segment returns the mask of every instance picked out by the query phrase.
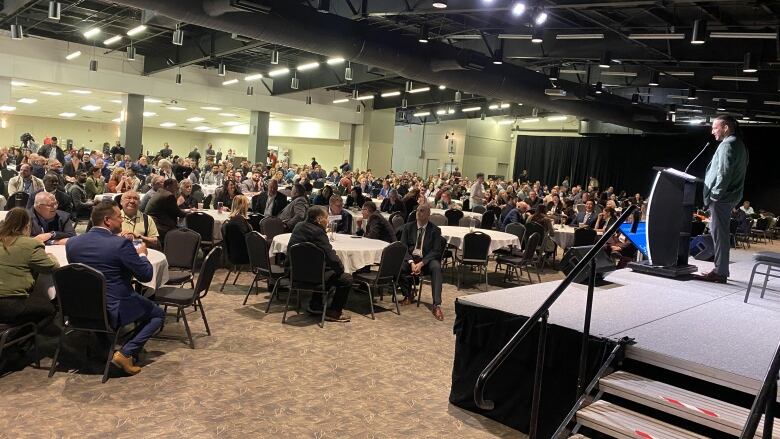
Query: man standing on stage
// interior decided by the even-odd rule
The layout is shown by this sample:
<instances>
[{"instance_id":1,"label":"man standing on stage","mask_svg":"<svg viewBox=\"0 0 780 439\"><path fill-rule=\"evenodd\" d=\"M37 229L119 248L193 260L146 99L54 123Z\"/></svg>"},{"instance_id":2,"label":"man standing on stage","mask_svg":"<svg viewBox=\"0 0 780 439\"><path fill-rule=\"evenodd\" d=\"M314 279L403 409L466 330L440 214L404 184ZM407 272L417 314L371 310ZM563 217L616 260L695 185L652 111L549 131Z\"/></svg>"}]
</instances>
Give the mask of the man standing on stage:
<instances>
[{"instance_id":1,"label":"man standing on stage","mask_svg":"<svg viewBox=\"0 0 780 439\"><path fill-rule=\"evenodd\" d=\"M748 160L748 155L745 145L737 135L737 122L732 116L718 116L714 121L712 127L712 134L720 143L712 159L707 167L704 182L704 205L709 208L710 218L710 230L714 241L715 257L715 268L708 273L695 276L700 280L719 283L726 283L729 275L729 259L730 243L729 228L731 211L743 197L744 182Z\"/></svg>"}]
</instances>

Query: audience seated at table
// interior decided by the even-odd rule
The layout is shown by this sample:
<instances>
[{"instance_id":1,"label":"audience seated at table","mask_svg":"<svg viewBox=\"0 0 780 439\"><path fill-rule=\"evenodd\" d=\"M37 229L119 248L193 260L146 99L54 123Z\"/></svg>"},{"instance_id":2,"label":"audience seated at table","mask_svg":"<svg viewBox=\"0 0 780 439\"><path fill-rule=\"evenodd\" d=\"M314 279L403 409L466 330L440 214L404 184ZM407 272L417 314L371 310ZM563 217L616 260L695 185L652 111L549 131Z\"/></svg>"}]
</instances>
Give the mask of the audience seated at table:
<instances>
[{"instance_id":1,"label":"audience seated at table","mask_svg":"<svg viewBox=\"0 0 780 439\"><path fill-rule=\"evenodd\" d=\"M309 207L304 187L300 183L293 186L291 195L292 201L279 213L278 218L282 220L286 229L288 231L293 229L298 222L303 221L306 217L306 212Z\"/></svg>"},{"instance_id":2,"label":"audience seated at table","mask_svg":"<svg viewBox=\"0 0 780 439\"><path fill-rule=\"evenodd\" d=\"M436 203L434 208L445 210L452 208L457 208L460 206L452 202L451 195L450 191L444 191Z\"/></svg>"},{"instance_id":3,"label":"audience seated at table","mask_svg":"<svg viewBox=\"0 0 780 439\"><path fill-rule=\"evenodd\" d=\"M55 314L55 307L45 295L30 295L38 275L53 272L58 266L57 261L46 253L44 245L40 240L31 238L31 220L29 212L22 208L18 207L10 210L0 225L0 295L0 323L17 325L31 322L42 328L52 321Z\"/></svg>"},{"instance_id":4,"label":"audience seated at table","mask_svg":"<svg viewBox=\"0 0 780 439\"><path fill-rule=\"evenodd\" d=\"M441 229L428 221L430 214L430 206L426 203L417 206L416 219L403 225L400 242L407 246L407 252L401 272L400 283L404 298L400 303L404 305L411 304L414 300L412 293L412 276L425 275L430 275L433 294L433 300L432 313L437 320L443 320L443 312L441 308L442 300L441 296L443 280L443 275L440 262L441 257L444 250L441 246Z\"/></svg>"},{"instance_id":5,"label":"audience seated at table","mask_svg":"<svg viewBox=\"0 0 780 439\"><path fill-rule=\"evenodd\" d=\"M249 207L249 201L247 197L243 195L237 195L233 201L229 217L228 223L237 228L244 235L253 231L252 227L249 223L247 218Z\"/></svg>"},{"instance_id":6,"label":"audience seated at table","mask_svg":"<svg viewBox=\"0 0 780 439\"><path fill-rule=\"evenodd\" d=\"M576 227L583 226L587 226L593 228L595 227L597 216L594 210L594 202L591 200L584 201L585 209L577 214L572 225Z\"/></svg>"},{"instance_id":7,"label":"audience seated at table","mask_svg":"<svg viewBox=\"0 0 780 439\"><path fill-rule=\"evenodd\" d=\"M241 191L234 179L226 179L221 187L216 189L214 196L213 205L216 209L218 203L222 203L223 207L230 209L232 205L233 198L237 195L241 194Z\"/></svg>"},{"instance_id":8,"label":"audience seated at table","mask_svg":"<svg viewBox=\"0 0 780 439\"><path fill-rule=\"evenodd\" d=\"M390 184L390 180L385 179L382 183L382 187L378 195L378 198L383 199L389 197L390 192L392 189Z\"/></svg>"},{"instance_id":9,"label":"audience seated at table","mask_svg":"<svg viewBox=\"0 0 780 439\"><path fill-rule=\"evenodd\" d=\"M273 179L269 181L267 190L259 195L260 196L253 199L252 211L263 215L276 217L283 211L288 204L288 201L286 196L278 191L278 181Z\"/></svg>"},{"instance_id":10,"label":"audience seated at table","mask_svg":"<svg viewBox=\"0 0 780 439\"><path fill-rule=\"evenodd\" d=\"M101 168L97 166L93 166L90 171L89 176L86 181L85 186L86 195L88 199L94 199L98 195L105 193L105 182L102 176Z\"/></svg>"},{"instance_id":11,"label":"audience seated at table","mask_svg":"<svg viewBox=\"0 0 780 439\"><path fill-rule=\"evenodd\" d=\"M185 178L181 180L179 184L179 188L177 200L177 204L180 209L194 209L198 207L198 201L193 195L193 184L191 180Z\"/></svg>"},{"instance_id":12,"label":"audience seated at table","mask_svg":"<svg viewBox=\"0 0 780 439\"><path fill-rule=\"evenodd\" d=\"M72 202L74 215L79 216L87 213L91 210L94 203L94 199L90 199L86 197L85 183L87 179L86 171L79 171L75 174L76 178L74 182L69 184L66 189L69 196Z\"/></svg>"},{"instance_id":13,"label":"audience seated at table","mask_svg":"<svg viewBox=\"0 0 780 439\"><path fill-rule=\"evenodd\" d=\"M347 234L352 234L352 216L344 207L344 203L341 197L337 195L333 195L330 197L328 209L329 221L331 221L331 217L337 217L341 218L330 227L334 228L336 233Z\"/></svg>"},{"instance_id":14,"label":"audience seated at table","mask_svg":"<svg viewBox=\"0 0 780 439\"><path fill-rule=\"evenodd\" d=\"M394 189L389 192L389 196L383 200L380 206L380 211L383 212L390 213L399 212L406 219L407 212L402 199L396 189Z\"/></svg>"},{"instance_id":15,"label":"audience seated at table","mask_svg":"<svg viewBox=\"0 0 780 439\"><path fill-rule=\"evenodd\" d=\"M125 169L117 167L115 167L106 185L106 192L111 193L119 193L123 192L121 189L120 185L124 180Z\"/></svg>"},{"instance_id":16,"label":"audience seated at table","mask_svg":"<svg viewBox=\"0 0 780 439\"><path fill-rule=\"evenodd\" d=\"M416 188L411 188L403 198L404 210L408 216L418 207L421 201L428 202L424 198L420 189Z\"/></svg>"},{"instance_id":17,"label":"audience seated at table","mask_svg":"<svg viewBox=\"0 0 780 439\"><path fill-rule=\"evenodd\" d=\"M149 202L152 197L157 191L161 190L165 181L165 177L155 175L151 176L150 189L141 197L141 201L139 206L140 210L146 212L147 206Z\"/></svg>"},{"instance_id":18,"label":"audience seated at table","mask_svg":"<svg viewBox=\"0 0 780 439\"><path fill-rule=\"evenodd\" d=\"M213 165L209 171L204 173L202 181L203 185L216 186L221 186L224 179L224 174L220 171L221 167L218 165Z\"/></svg>"},{"instance_id":19,"label":"audience seated at table","mask_svg":"<svg viewBox=\"0 0 780 439\"><path fill-rule=\"evenodd\" d=\"M607 205L602 211L602 212L597 215L597 219L594 227L597 232L603 232L616 222L618 218L614 207Z\"/></svg>"},{"instance_id":20,"label":"audience seated at table","mask_svg":"<svg viewBox=\"0 0 780 439\"><path fill-rule=\"evenodd\" d=\"M391 243L396 241L395 231L392 225L378 210L374 202L369 200L365 202L361 210L362 218L360 222L362 227L356 231L356 235L368 238L380 240Z\"/></svg>"},{"instance_id":21,"label":"audience seated at table","mask_svg":"<svg viewBox=\"0 0 780 439\"><path fill-rule=\"evenodd\" d=\"M253 172L250 178L245 179L241 184L241 191L249 193L260 193L263 189L263 183L261 179L261 174L258 170L258 172Z\"/></svg>"},{"instance_id":22,"label":"audience seated at table","mask_svg":"<svg viewBox=\"0 0 780 439\"><path fill-rule=\"evenodd\" d=\"M637 248L619 231L618 231L608 239L604 247L604 251L616 262L618 269L625 268L629 262L636 260Z\"/></svg>"},{"instance_id":23,"label":"audience seated at table","mask_svg":"<svg viewBox=\"0 0 780 439\"><path fill-rule=\"evenodd\" d=\"M329 204L331 196L334 194L333 189L330 185L326 185L326 186L322 188L318 194L314 198L312 204L315 205L326 206Z\"/></svg>"},{"instance_id":24,"label":"audience seated at table","mask_svg":"<svg viewBox=\"0 0 780 439\"><path fill-rule=\"evenodd\" d=\"M58 204L58 209L69 213L73 212L73 204L71 196L59 187L59 181L58 176L50 172L43 177L44 187L43 191L53 194ZM28 209L33 207L35 198L38 192L36 192L28 201L27 207Z\"/></svg>"},{"instance_id":25,"label":"audience seated at table","mask_svg":"<svg viewBox=\"0 0 780 439\"><path fill-rule=\"evenodd\" d=\"M131 323L136 323L132 338L123 345L121 349L115 352L112 362L132 376L142 370L137 364L139 355L146 341L158 331L164 322L165 314L154 302L136 292L131 284L132 277L141 282L149 282L153 276L153 268L147 257L147 247L142 243L135 247L132 241L119 236L122 230L122 219L120 210L112 200L98 204L93 208L91 218L93 227L86 233L70 239L66 245L66 258L71 263L83 263L101 272L105 278L106 303L110 324L116 329Z\"/></svg>"},{"instance_id":26,"label":"audience seated at table","mask_svg":"<svg viewBox=\"0 0 780 439\"><path fill-rule=\"evenodd\" d=\"M299 243L312 243L324 252L326 268L325 276L327 288L335 288L331 303L325 313L325 320L335 322L348 322L351 318L342 312L343 308L347 301L352 286L352 277L344 271L343 264L333 249L326 232L328 224L328 215L326 209L320 206L312 206L306 213L305 220L297 223L293 230L288 243L288 249ZM309 311L316 314L323 312L324 307L321 294L313 294L308 306ZM285 262L289 265L289 259Z\"/></svg>"},{"instance_id":27,"label":"audience seated at table","mask_svg":"<svg viewBox=\"0 0 780 439\"><path fill-rule=\"evenodd\" d=\"M145 213L152 217L155 221L159 234L159 241L160 245L164 245L167 232L178 227L178 219L186 216L187 212L179 208L177 203L176 196L178 188L178 182L174 179L164 180L163 187L154 193L149 200Z\"/></svg>"},{"instance_id":28,"label":"audience seated at table","mask_svg":"<svg viewBox=\"0 0 780 439\"><path fill-rule=\"evenodd\" d=\"M362 189L358 186L352 187L346 200L345 207L349 209L354 207L359 208L365 203L366 199L363 195Z\"/></svg>"},{"instance_id":29,"label":"audience seated at table","mask_svg":"<svg viewBox=\"0 0 780 439\"><path fill-rule=\"evenodd\" d=\"M543 204L538 204L536 208L532 210L531 216L527 218L527 222L531 222L536 223L542 226L547 236L552 237L554 234L554 229L552 221L547 215L545 207ZM541 248L546 252L552 252L555 248L555 242L551 239L540 241L540 245L545 245Z\"/></svg>"},{"instance_id":30,"label":"audience seated at table","mask_svg":"<svg viewBox=\"0 0 780 439\"><path fill-rule=\"evenodd\" d=\"M522 201L518 201L515 205L515 208L513 209L506 215L502 224L502 230L505 230L509 224L516 223L525 224L527 219L527 213L530 208L526 202Z\"/></svg>"},{"instance_id":31,"label":"audience seated at table","mask_svg":"<svg viewBox=\"0 0 780 439\"><path fill-rule=\"evenodd\" d=\"M19 168L19 174L11 178L8 183L8 194L12 195L18 192L23 192L28 194L31 196L35 193L44 189L43 181L39 178L32 175L32 167L28 164L22 164Z\"/></svg>"},{"instance_id":32,"label":"audience seated at table","mask_svg":"<svg viewBox=\"0 0 780 439\"><path fill-rule=\"evenodd\" d=\"M159 239L159 233L154 218L140 211L139 208L140 199L138 193L132 190L130 190L122 194L121 200L122 236L130 240L140 239L147 247L155 249L160 248Z\"/></svg>"},{"instance_id":33,"label":"audience seated at table","mask_svg":"<svg viewBox=\"0 0 780 439\"><path fill-rule=\"evenodd\" d=\"M39 192L35 197L34 205L30 212L31 222L30 235L39 241L48 245L58 245L65 244L68 239L76 235L73 223L69 213L58 209L58 204L54 195L47 192Z\"/></svg>"}]
</instances>

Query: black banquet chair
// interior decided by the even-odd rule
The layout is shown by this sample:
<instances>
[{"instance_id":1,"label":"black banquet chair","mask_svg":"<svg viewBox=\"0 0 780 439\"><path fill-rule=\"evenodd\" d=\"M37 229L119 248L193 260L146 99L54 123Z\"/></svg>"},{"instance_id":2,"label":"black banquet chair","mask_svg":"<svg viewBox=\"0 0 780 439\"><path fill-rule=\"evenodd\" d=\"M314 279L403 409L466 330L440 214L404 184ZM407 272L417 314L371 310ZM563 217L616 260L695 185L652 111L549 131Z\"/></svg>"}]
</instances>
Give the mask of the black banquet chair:
<instances>
[{"instance_id":1,"label":"black banquet chair","mask_svg":"<svg viewBox=\"0 0 780 439\"><path fill-rule=\"evenodd\" d=\"M186 214L184 222L185 227L197 233L201 236L201 247L206 251L213 247L216 243L214 236L214 218L205 212L198 211Z\"/></svg>"},{"instance_id":2,"label":"black banquet chair","mask_svg":"<svg viewBox=\"0 0 780 439\"><path fill-rule=\"evenodd\" d=\"M185 311L189 307L195 306L199 309L208 335L211 335L202 300L207 294L210 287L222 253L222 248L218 246L212 249L206 256L202 264L194 289L175 287L163 287L158 289L154 297L155 302L166 307L174 307L178 310L176 316L181 318L184 324L190 347L194 350L194 341L190 330Z\"/></svg>"},{"instance_id":3,"label":"black banquet chair","mask_svg":"<svg viewBox=\"0 0 780 439\"><path fill-rule=\"evenodd\" d=\"M533 284L529 267L533 266L536 251L542 236L538 233L533 233L527 240L524 251L522 255L503 255L498 257L496 261L496 266L503 265L507 266L505 274L505 281L511 281L516 273L524 268L528 275L529 283ZM539 267L536 264L536 271L539 282L541 282Z\"/></svg>"},{"instance_id":4,"label":"black banquet chair","mask_svg":"<svg viewBox=\"0 0 780 439\"><path fill-rule=\"evenodd\" d=\"M276 217L266 217L261 220L260 225L260 231L266 238L269 244L272 242L274 237L280 234L286 233L284 224L282 220Z\"/></svg>"},{"instance_id":5,"label":"black banquet chair","mask_svg":"<svg viewBox=\"0 0 780 439\"><path fill-rule=\"evenodd\" d=\"M238 225L231 222L226 222L222 224L222 230L223 246L226 253L227 259L231 266L226 276L220 289L222 292L232 272L235 271L236 275L232 285L235 285L241 272L241 266L249 264L249 257L244 233Z\"/></svg>"},{"instance_id":6,"label":"black banquet chair","mask_svg":"<svg viewBox=\"0 0 780 439\"><path fill-rule=\"evenodd\" d=\"M277 289L279 282L284 276L284 269L280 266L271 264L269 253L269 246L267 240L256 230L245 235L246 246L248 253L250 270L255 274L254 278L247 291L243 304L246 305L248 298L254 287L259 294L258 282L263 279L267 280L268 290L272 292L266 310L266 314L270 310L270 306L274 296L277 295Z\"/></svg>"},{"instance_id":7,"label":"black banquet chair","mask_svg":"<svg viewBox=\"0 0 780 439\"><path fill-rule=\"evenodd\" d=\"M26 208L30 198L29 194L25 192L19 191L9 196L6 206L6 210L10 210L15 207L19 207Z\"/></svg>"},{"instance_id":8,"label":"black banquet chair","mask_svg":"<svg viewBox=\"0 0 780 439\"><path fill-rule=\"evenodd\" d=\"M194 280L195 264L201 241L201 235L194 231L184 228L170 230L166 235L165 239L164 252L168 265L169 280L166 285L182 285L188 282L194 289Z\"/></svg>"},{"instance_id":9,"label":"black banquet chair","mask_svg":"<svg viewBox=\"0 0 780 439\"><path fill-rule=\"evenodd\" d=\"M75 332L86 332L107 334L112 340L107 356L102 379L103 384L107 381L110 364L120 338L128 336L135 325L131 324L115 329L110 324L106 306L105 279L102 273L84 264L78 263L73 263L58 269L52 274L61 316L61 330L58 343L49 372L49 378L54 375L65 336Z\"/></svg>"},{"instance_id":10,"label":"black banquet chair","mask_svg":"<svg viewBox=\"0 0 780 439\"><path fill-rule=\"evenodd\" d=\"M325 258L324 251L310 242L296 243L288 248L290 293L288 294L281 323L285 323L291 297L296 291L296 313L300 309L300 293L304 291L323 295L322 303L324 307L319 327L324 328L325 318L330 288L326 287L325 270Z\"/></svg>"},{"instance_id":11,"label":"black banquet chair","mask_svg":"<svg viewBox=\"0 0 780 439\"><path fill-rule=\"evenodd\" d=\"M586 246L590 246L595 244L597 239L597 232L593 229L589 227L581 227L574 230L574 238L573 247Z\"/></svg>"},{"instance_id":12,"label":"black banquet chair","mask_svg":"<svg viewBox=\"0 0 780 439\"><path fill-rule=\"evenodd\" d=\"M37 328L35 324L31 322L27 322L27 323L16 325L0 323L0 359L2 359L3 351L8 347L19 344L26 340L31 339L33 344L35 364L39 369L40 365L37 340Z\"/></svg>"},{"instance_id":13,"label":"black banquet chair","mask_svg":"<svg viewBox=\"0 0 780 439\"><path fill-rule=\"evenodd\" d=\"M456 209L449 209L445 211L445 215L448 221L448 226L458 226L460 221L464 216L463 211Z\"/></svg>"},{"instance_id":14,"label":"black banquet chair","mask_svg":"<svg viewBox=\"0 0 780 439\"><path fill-rule=\"evenodd\" d=\"M483 214L488 210L483 206L475 206L470 210L475 213L479 213Z\"/></svg>"},{"instance_id":15,"label":"black banquet chair","mask_svg":"<svg viewBox=\"0 0 780 439\"><path fill-rule=\"evenodd\" d=\"M261 222L264 217L262 214L256 213L251 213L249 214L248 215L248 221L254 231L258 231L258 233L261 229Z\"/></svg>"},{"instance_id":16,"label":"black banquet chair","mask_svg":"<svg viewBox=\"0 0 780 439\"><path fill-rule=\"evenodd\" d=\"M479 231L475 231L466 234L463 239L463 250L460 255L455 255L455 259L458 264L457 288L460 289L462 275L465 267L477 267L480 271L484 270L485 276L486 292L489 288L487 268L490 251L490 247L491 239L489 235Z\"/></svg>"},{"instance_id":17,"label":"black banquet chair","mask_svg":"<svg viewBox=\"0 0 780 439\"><path fill-rule=\"evenodd\" d=\"M384 248L382 253L378 271L374 271L363 273L360 272L353 274L353 281L356 287L365 287L369 297L369 301L372 319L375 319L374 308L373 303L374 291L378 291L382 288L391 288L393 301L395 302L397 314L400 315L400 310L396 294L398 280L407 250L406 246L399 242L395 242Z\"/></svg>"}]
</instances>

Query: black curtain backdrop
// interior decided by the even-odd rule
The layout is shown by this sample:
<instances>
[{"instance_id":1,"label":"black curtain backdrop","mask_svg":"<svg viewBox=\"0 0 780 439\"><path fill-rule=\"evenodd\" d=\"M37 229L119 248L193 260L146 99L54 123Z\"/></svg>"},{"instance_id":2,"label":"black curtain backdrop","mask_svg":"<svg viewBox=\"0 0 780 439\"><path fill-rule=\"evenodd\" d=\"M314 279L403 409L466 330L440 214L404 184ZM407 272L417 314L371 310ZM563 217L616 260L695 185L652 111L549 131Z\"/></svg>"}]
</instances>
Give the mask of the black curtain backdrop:
<instances>
[{"instance_id":1,"label":"black curtain backdrop","mask_svg":"<svg viewBox=\"0 0 780 439\"><path fill-rule=\"evenodd\" d=\"M701 128L682 135L616 135L585 137L558 137L518 136L514 170L514 179L518 178L522 170L527 170L531 181L538 180L551 186L558 184L568 175L572 185L579 184L586 188L589 176L594 176L599 180L602 190L611 185L618 191L625 190L631 195L638 192L644 197L648 196L655 175L654 166L671 167L683 170L708 140L713 143L688 171L692 174L703 178L705 169L717 146L710 134L709 128ZM780 135L780 129L759 127L742 128L742 135L750 155L745 187L745 199L750 200L754 208L780 213L780 149L774 143ZM699 204L702 195L699 190Z\"/></svg>"}]
</instances>

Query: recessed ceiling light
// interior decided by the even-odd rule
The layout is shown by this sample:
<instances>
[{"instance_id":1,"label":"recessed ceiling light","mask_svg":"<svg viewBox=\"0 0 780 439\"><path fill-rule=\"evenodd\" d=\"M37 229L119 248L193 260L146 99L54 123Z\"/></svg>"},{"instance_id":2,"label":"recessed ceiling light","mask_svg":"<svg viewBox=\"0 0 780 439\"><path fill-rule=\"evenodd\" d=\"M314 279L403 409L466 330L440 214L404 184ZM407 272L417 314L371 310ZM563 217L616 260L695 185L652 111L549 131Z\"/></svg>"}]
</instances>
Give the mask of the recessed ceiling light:
<instances>
[{"instance_id":1,"label":"recessed ceiling light","mask_svg":"<svg viewBox=\"0 0 780 439\"><path fill-rule=\"evenodd\" d=\"M23 82L19 81L11 81L11 85L14 86L26 86L27 84Z\"/></svg>"},{"instance_id":2,"label":"recessed ceiling light","mask_svg":"<svg viewBox=\"0 0 780 439\"><path fill-rule=\"evenodd\" d=\"M236 78L234 78L222 82L223 87L224 86L227 86L235 84L239 82L240 81Z\"/></svg>"},{"instance_id":3,"label":"recessed ceiling light","mask_svg":"<svg viewBox=\"0 0 780 439\"><path fill-rule=\"evenodd\" d=\"M223 122L222 125L227 126L237 126L242 124L241 122L235 121L226 121L228 122Z\"/></svg>"},{"instance_id":4,"label":"recessed ceiling light","mask_svg":"<svg viewBox=\"0 0 780 439\"><path fill-rule=\"evenodd\" d=\"M183 107L175 106L174 106L165 107L169 110L176 111L186 111L187 109Z\"/></svg>"},{"instance_id":5,"label":"recessed ceiling light","mask_svg":"<svg viewBox=\"0 0 780 439\"><path fill-rule=\"evenodd\" d=\"M140 25L127 31L127 35L129 36L133 36L140 33L144 32L147 28L148 27L144 25Z\"/></svg>"},{"instance_id":6,"label":"recessed ceiling light","mask_svg":"<svg viewBox=\"0 0 780 439\"><path fill-rule=\"evenodd\" d=\"M446 86L444 85L439 85L438 89L439 88L441 90L445 90L446 88Z\"/></svg>"},{"instance_id":7,"label":"recessed ceiling light","mask_svg":"<svg viewBox=\"0 0 780 439\"><path fill-rule=\"evenodd\" d=\"M61 96L62 93L53 91L42 91L41 94L52 96Z\"/></svg>"},{"instance_id":8,"label":"recessed ceiling light","mask_svg":"<svg viewBox=\"0 0 780 439\"><path fill-rule=\"evenodd\" d=\"M146 117L153 117L157 115L157 113L155 112L143 112L143 116Z\"/></svg>"},{"instance_id":9,"label":"recessed ceiling light","mask_svg":"<svg viewBox=\"0 0 780 439\"><path fill-rule=\"evenodd\" d=\"M161 103L162 101L158 99L154 98L144 98L144 102L151 103Z\"/></svg>"},{"instance_id":10,"label":"recessed ceiling light","mask_svg":"<svg viewBox=\"0 0 780 439\"><path fill-rule=\"evenodd\" d=\"M73 89L75 90L70 90L71 93L85 95L91 94L92 92L87 90L83 90Z\"/></svg>"},{"instance_id":11,"label":"recessed ceiling light","mask_svg":"<svg viewBox=\"0 0 780 439\"><path fill-rule=\"evenodd\" d=\"M122 104L122 100L110 100L110 102L117 104Z\"/></svg>"},{"instance_id":12,"label":"recessed ceiling light","mask_svg":"<svg viewBox=\"0 0 780 439\"><path fill-rule=\"evenodd\" d=\"M539 122L539 118L528 118L520 120L520 123L532 123Z\"/></svg>"},{"instance_id":13,"label":"recessed ceiling light","mask_svg":"<svg viewBox=\"0 0 780 439\"><path fill-rule=\"evenodd\" d=\"M437 0L433 2L432 5L434 8L443 9L447 8L447 1L445 0Z\"/></svg>"},{"instance_id":14,"label":"recessed ceiling light","mask_svg":"<svg viewBox=\"0 0 780 439\"><path fill-rule=\"evenodd\" d=\"M160 124L161 127L171 127L176 126L176 123L172 122L165 122Z\"/></svg>"},{"instance_id":15,"label":"recessed ceiling light","mask_svg":"<svg viewBox=\"0 0 780 439\"><path fill-rule=\"evenodd\" d=\"M213 129L206 130L206 132L211 133L219 133L221 132L217 129L211 128Z\"/></svg>"},{"instance_id":16,"label":"recessed ceiling light","mask_svg":"<svg viewBox=\"0 0 780 439\"><path fill-rule=\"evenodd\" d=\"M554 122L555 121L563 121L567 120L568 117L566 116L550 116L545 119L548 121Z\"/></svg>"},{"instance_id":17,"label":"recessed ceiling light","mask_svg":"<svg viewBox=\"0 0 780 439\"><path fill-rule=\"evenodd\" d=\"M84 38L91 38L101 33L101 29L99 28L91 28L83 33Z\"/></svg>"},{"instance_id":18,"label":"recessed ceiling light","mask_svg":"<svg viewBox=\"0 0 780 439\"><path fill-rule=\"evenodd\" d=\"M336 104L344 103L349 102L349 99L347 98L340 98L342 99L337 99L333 100L333 103Z\"/></svg>"},{"instance_id":19,"label":"recessed ceiling light","mask_svg":"<svg viewBox=\"0 0 780 439\"><path fill-rule=\"evenodd\" d=\"M428 111L424 111L422 112L414 113L413 116L416 117L422 117L429 116L431 113Z\"/></svg>"},{"instance_id":20,"label":"recessed ceiling light","mask_svg":"<svg viewBox=\"0 0 780 439\"><path fill-rule=\"evenodd\" d=\"M268 75L272 77L284 75L289 73L289 68L281 68L279 69L273 70L268 73Z\"/></svg>"},{"instance_id":21,"label":"recessed ceiling light","mask_svg":"<svg viewBox=\"0 0 780 439\"><path fill-rule=\"evenodd\" d=\"M408 91L411 95L412 94L430 91L430 87L422 87L420 88L412 89Z\"/></svg>"},{"instance_id":22,"label":"recessed ceiling light","mask_svg":"<svg viewBox=\"0 0 780 439\"><path fill-rule=\"evenodd\" d=\"M96 105L88 105L81 107L82 110L87 111L93 112L101 109L101 107Z\"/></svg>"},{"instance_id":23,"label":"recessed ceiling light","mask_svg":"<svg viewBox=\"0 0 780 439\"><path fill-rule=\"evenodd\" d=\"M200 109L211 111L222 111L223 109L219 107L208 106L199 107L202 108Z\"/></svg>"},{"instance_id":24,"label":"recessed ceiling light","mask_svg":"<svg viewBox=\"0 0 780 439\"><path fill-rule=\"evenodd\" d=\"M71 53L65 56L66 60L72 60L77 58L83 53L80 51L75 51Z\"/></svg>"},{"instance_id":25,"label":"recessed ceiling light","mask_svg":"<svg viewBox=\"0 0 780 439\"><path fill-rule=\"evenodd\" d=\"M206 131L212 129L211 127L207 126L199 126L194 128L194 129L200 131Z\"/></svg>"},{"instance_id":26,"label":"recessed ceiling light","mask_svg":"<svg viewBox=\"0 0 780 439\"><path fill-rule=\"evenodd\" d=\"M259 73L255 74L249 75L244 78L245 81L252 81L260 79L264 78L263 77L263 75Z\"/></svg>"},{"instance_id":27,"label":"recessed ceiling light","mask_svg":"<svg viewBox=\"0 0 780 439\"><path fill-rule=\"evenodd\" d=\"M3 112L9 111L13 111L17 108L13 106L3 105L1 106L0 107L0 111L5 111Z\"/></svg>"},{"instance_id":28,"label":"recessed ceiling light","mask_svg":"<svg viewBox=\"0 0 780 439\"><path fill-rule=\"evenodd\" d=\"M305 71L314 69L319 67L320 64L317 62L313 62L309 63L306 63L298 66L297 69L299 71Z\"/></svg>"},{"instance_id":29,"label":"recessed ceiling light","mask_svg":"<svg viewBox=\"0 0 780 439\"><path fill-rule=\"evenodd\" d=\"M328 65L334 65L342 63L346 60L345 59L340 57L336 57L338 58L333 58L329 59L326 61Z\"/></svg>"},{"instance_id":30,"label":"recessed ceiling light","mask_svg":"<svg viewBox=\"0 0 780 439\"><path fill-rule=\"evenodd\" d=\"M33 104L37 102L37 99L27 98L22 98L17 101L17 102L27 104Z\"/></svg>"},{"instance_id":31,"label":"recessed ceiling light","mask_svg":"<svg viewBox=\"0 0 780 439\"><path fill-rule=\"evenodd\" d=\"M121 122L121 118L116 118L111 120L113 121L111 122L117 123Z\"/></svg>"},{"instance_id":32,"label":"recessed ceiling light","mask_svg":"<svg viewBox=\"0 0 780 439\"><path fill-rule=\"evenodd\" d=\"M202 117L191 117L187 119L185 119L189 122L200 122L206 120Z\"/></svg>"},{"instance_id":33,"label":"recessed ceiling light","mask_svg":"<svg viewBox=\"0 0 780 439\"><path fill-rule=\"evenodd\" d=\"M460 111L465 112L472 112L481 110L483 108L480 106L474 106L476 107L472 107L464 108Z\"/></svg>"},{"instance_id":34,"label":"recessed ceiling light","mask_svg":"<svg viewBox=\"0 0 780 439\"><path fill-rule=\"evenodd\" d=\"M219 113L220 116L227 117L238 117L238 115L231 113Z\"/></svg>"},{"instance_id":35,"label":"recessed ceiling light","mask_svg":"<svg viewBox=\"0 0 780 439\"><path fill-rule=\"evenodd\" d=\"M361 101L364 100L369 100L374 99L374 95L363 95L365 96L360 96L355 98L355 100Z\"/></svg>"},{"instance_id":36,"label":"recessed ceiling light","mask_svg":"<svg viewBox=\"0 0 780 439\"><path fill-rule=\"evenodd\" d=\"M398 96L402 93L399 91L388 91L390 92L385 92L381 94L381 97L385 98L390 97Z\"/></svg>"},{"instance_id":37,"label":"recessed ceiling light","mask_svg":"<svg viewBox=\"0 0 780 439\"><path fill-rule=\"evenodd\" d=\"M121 41L122 37L120 35L116 35L103 41L103 44L107 46L118 42Z\"/></svg>"},{"instance_id":38,"label":"recessed ceiling light","mask_svg":"<svg viewBox=\"0 0 780 439\"><path fill-rule=\"evenodd\" d=\"M60 117L70 118L76 116L76 113L70 112L64 112L59 114Z\"/></svg>"}]
</instances>

